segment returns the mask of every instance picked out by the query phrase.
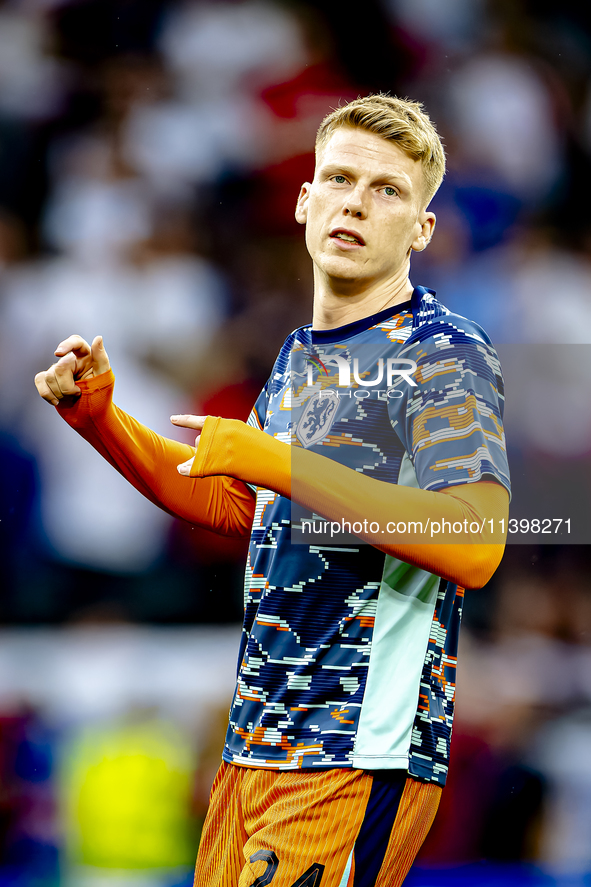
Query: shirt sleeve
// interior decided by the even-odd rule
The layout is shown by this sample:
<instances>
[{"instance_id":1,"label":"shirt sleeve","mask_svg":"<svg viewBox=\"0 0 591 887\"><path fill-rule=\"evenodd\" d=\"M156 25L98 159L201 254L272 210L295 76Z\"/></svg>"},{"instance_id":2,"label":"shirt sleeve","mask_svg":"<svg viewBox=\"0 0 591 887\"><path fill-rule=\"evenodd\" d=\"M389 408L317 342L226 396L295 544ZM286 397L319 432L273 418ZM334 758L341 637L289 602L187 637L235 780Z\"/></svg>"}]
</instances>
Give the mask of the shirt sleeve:
<instances>
[{"instance_id":1,"label":"shirt sleeve","mask_svg":"<svg viewBox=\"0 0 591 887\"><path fill-rule=\"evenodd\" d=\"M178 474L177 465L194 457L195 447L160 436L117 407L112 400L114 384L114 374L110 371L99 376L77 383L81 391L80 397L65 397L57 409L63 419L85 439L144 496L170 514L223 535L238 537L250 534L255 505L252 493L243 481L227 476L218 476L192 480Z\"/></svg>"},{"instance_id":2,"label":"shirt sleeve","mask_svg":"<svg viewBox=\"0 0 591 887\"><path fill-rule=\"evenodd\" d=\"M510 480L503 425L504 387L499 359L486 334L475 324L458 316L450 315L429 322L414 332L399 357L415 362L416 368L411 377L416 384L409 385L407 379L401 377L396 387L401 396L388 398L390 418L413 464L419 485L422 489L436 491L449 487L485 480L497 481L510 492Z\"/></svg>"},{"instance_id":3,"label":"shirt sleeve","mask_svg":"<svg viewBox=\"0 0 591 887\"><path fill-rule=\"evenodd\" d=\"M507 492L496 483L483 482L451 488L437 492L391 484L368 477L310 450L293 447L239 421L207 417L191 470L191 476L200 477L228 474L274 491L333 521L345 519L363 528L353 533L384 552L465 587L476 588L488 581L501 559L507 527ZM435 522L440 523L437 535L427 529L424 541L416 545L416 537L407 538L396 531L383 532L393 518L435 529ZM460 523L460 534L450 536L451 524ZM444 521L449 530L442 533Z\"/></svg>"}]
</instances>

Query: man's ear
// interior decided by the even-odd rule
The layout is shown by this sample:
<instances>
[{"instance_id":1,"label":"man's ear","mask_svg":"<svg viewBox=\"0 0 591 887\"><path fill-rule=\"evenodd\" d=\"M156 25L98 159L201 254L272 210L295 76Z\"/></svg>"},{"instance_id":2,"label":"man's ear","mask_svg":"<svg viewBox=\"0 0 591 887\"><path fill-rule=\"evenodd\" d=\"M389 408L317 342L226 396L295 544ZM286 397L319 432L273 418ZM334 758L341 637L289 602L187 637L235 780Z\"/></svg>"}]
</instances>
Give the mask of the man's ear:
<instances>
[{"instance_id":1,"label":"man's ear","mask_svg":"<svg viewBox=\"0 0 591 887\"><path fill-rule=\"evenodd\" d=\"M436 218L434 213L425 211L419 217L418 222L420 226L420 231L411 245L411 249L417 251L421 251L425 249L432 238L436 223Z\"/></svg>"},{"instance_id":2,"label":"man's ear","mask_svg":"<svg viewBox=\"0 0 591 887\"><path fill-rule=\"evenodd\" d=\"M311 185L310 183L306 182L302 185L296 205L295 215L296 221L300 224L306 224L307 220L307 206Z\"/></svg>"}]
</instances>

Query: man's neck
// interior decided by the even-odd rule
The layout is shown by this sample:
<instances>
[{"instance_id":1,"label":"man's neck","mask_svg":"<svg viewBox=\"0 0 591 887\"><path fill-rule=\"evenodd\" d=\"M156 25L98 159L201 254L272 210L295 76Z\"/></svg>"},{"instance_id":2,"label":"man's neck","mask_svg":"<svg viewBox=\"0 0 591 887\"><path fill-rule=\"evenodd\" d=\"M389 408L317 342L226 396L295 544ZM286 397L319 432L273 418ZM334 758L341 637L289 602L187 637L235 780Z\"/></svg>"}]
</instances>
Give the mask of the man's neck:
<instances>
[{"instance_id":1,"label":"man's neck","mask_svg":"<svg viewBox=\"0 0 591 887\"><path fill-rule=\"evenodd\" d=\"M406 272L401 279L364 287L358 286L352 281L349 289L341 284L335 286L327 279L315 279L313 319L313 329L318 330L334 329L352 323L409 300L412 295L413 287Z\"/></svg>"}]
</instances>

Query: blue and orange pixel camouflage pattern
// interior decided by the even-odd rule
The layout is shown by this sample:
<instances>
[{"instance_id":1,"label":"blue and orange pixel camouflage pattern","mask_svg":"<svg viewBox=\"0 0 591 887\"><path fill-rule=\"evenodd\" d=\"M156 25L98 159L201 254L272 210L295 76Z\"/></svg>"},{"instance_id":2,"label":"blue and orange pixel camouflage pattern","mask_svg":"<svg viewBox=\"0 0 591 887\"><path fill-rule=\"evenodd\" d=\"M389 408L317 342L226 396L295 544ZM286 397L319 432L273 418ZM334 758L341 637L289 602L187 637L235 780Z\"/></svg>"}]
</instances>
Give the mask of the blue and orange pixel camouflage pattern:
<instances>
[{"instance_id":1,"label":"blue and orange pixel camouflage pattern","mask_svg":"<svg viewBox=\"0 0 591 887\"><path fill-rule=\"evenodd\" d=\"M457 648L464 590L362 543L332 544L311 538L308 545L292 543L292 525L301 519L289 500L259 488L245 580L245 613L238 678L223 756L230 763L273 769L356 767L364 769L406 769L415 777L444 785L447 773L454 704ZM383 482L435 490L488 478L510 487L503 431L503 384L498 358L485 333L474 323L450 313L429 291L419 286L409 302L341 329L319 332L303 326L288 337L248 422L294 447L306 447ZM386 367L399 365L415 368L412 385L403 374L386 380ZM338 385L343 364L342 358L356 371L349 388Z\"/></svg>"}]
</instances>

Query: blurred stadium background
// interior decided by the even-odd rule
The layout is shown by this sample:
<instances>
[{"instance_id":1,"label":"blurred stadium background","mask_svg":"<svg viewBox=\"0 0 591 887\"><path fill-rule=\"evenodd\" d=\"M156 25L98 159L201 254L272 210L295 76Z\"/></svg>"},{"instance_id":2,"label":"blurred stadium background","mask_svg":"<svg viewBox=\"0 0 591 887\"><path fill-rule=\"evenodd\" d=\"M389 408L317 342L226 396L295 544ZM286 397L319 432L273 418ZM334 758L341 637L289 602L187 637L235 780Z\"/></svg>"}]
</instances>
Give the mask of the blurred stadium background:
<instances>
[{"instance_id":1,"label":"blurred stadium background","mask_svg":"<svg viewBox=\"0 0 591 887\"><path fill-rule=\"evenodd\" d=\"M292 211L300 183L312 174L314 129L331 106L380 89L423 101L442 132L449 155L449 174L434 204L440 225L429 251L414 260L413 281L435 288L446 305L479 321L498 344L591 344L591 31L586 6L576 0L370 0L355 5L267 0L2 0L0 15L0 886L188 887L211 779L217 767L235 668L244 548L169 519L139 497L37 398L32 376L50 364L56 343L72 332L103 335L117 375L117 401L145 423L167 435L171 412L208 412L245 418L288 331L310 319L312 269ZM467 596L450 779L438 820L408 883L412 885L591 884L591 555L587 545L511 545L493 583ZM511 450L514 474L565 480L591 499L591 429L584 378L569 378L569 410L581 417L565 447L533 416Z\"/></svg>"}]
</instances>

